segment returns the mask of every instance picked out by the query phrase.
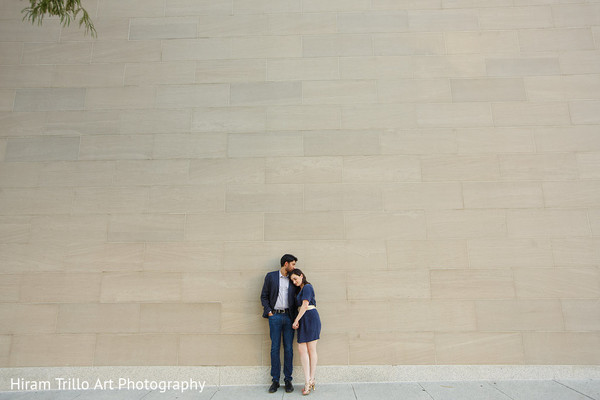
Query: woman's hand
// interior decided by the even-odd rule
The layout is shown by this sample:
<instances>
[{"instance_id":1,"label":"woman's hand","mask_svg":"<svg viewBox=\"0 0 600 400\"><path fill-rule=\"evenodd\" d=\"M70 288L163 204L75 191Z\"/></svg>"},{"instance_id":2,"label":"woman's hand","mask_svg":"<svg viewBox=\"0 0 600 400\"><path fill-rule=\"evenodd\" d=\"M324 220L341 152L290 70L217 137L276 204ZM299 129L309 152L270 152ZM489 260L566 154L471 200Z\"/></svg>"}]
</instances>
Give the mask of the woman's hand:
<instances>
[{"instance_id":1,"label":"woman's hand","mask_svg":"<svg viewBox=\"0 0 600 400\"><path fill-rule=\"evenodd\" d=\"M292 325L293 330L294 329L298 329L299 327L299 322L295 321Z\"/></svg>"}]
</instances>

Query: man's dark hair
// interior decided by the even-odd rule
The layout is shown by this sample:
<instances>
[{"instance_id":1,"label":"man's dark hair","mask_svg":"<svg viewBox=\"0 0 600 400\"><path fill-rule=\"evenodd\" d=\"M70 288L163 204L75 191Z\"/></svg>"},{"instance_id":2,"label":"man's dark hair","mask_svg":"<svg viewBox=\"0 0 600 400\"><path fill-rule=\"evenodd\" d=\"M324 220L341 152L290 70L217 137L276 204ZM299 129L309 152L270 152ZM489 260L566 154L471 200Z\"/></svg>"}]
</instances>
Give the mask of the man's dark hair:
<instances>
[{"instance_id":1,"label":"man's dark hair","mask_svg":"<svg viewBox=\"0 0 600 400\"><path fill-rule=\"evenodd\" d=\"M294 256L290 254L286 254L282 256L281 261L281 267L283 267L287 261L288 262L297 261L297 258Z\"/></svg>"}]
</instances>

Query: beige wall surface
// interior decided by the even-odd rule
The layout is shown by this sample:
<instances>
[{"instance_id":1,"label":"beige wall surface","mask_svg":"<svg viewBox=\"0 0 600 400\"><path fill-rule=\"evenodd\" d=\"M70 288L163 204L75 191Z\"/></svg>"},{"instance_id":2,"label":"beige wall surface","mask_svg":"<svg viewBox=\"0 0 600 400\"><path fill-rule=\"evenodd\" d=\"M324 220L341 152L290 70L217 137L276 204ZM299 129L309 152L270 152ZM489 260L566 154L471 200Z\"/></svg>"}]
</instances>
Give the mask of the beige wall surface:
<instances>
[{"instance_id":1,"label":"beige wall surface","mask_svg":"<svg viewBox=\"0 0 600 400\"><path fill-rule=\"evenodd\" d=\"M492 0L340 0L85 0L99 38L86 37L76 24L63 29L57 19L46 19L41 28L21 21L23 1L0 0L0 367L87 366L269 366L268 326L261 316L259 295L265 272L276 269L282 253L294 253L315 287L323 325L319 362L326 365L559 364L600 364L600 3L592 0Z\"/></svg>"}]
</instances>

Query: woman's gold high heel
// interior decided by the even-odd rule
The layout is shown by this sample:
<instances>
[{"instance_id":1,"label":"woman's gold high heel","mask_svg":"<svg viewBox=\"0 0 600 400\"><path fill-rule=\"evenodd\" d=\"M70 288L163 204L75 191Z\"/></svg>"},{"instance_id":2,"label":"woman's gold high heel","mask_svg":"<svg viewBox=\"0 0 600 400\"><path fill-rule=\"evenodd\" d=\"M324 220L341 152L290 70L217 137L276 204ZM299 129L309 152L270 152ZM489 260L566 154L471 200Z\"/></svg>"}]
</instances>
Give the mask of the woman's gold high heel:
<instances>
[{"instance_id":1,"label":"woman's gold high heel","mask_svg":"<svg viewBox=\"0 0 600 400\"><path fill-rule=\"evenodd\" d=\"M310 383L311 390L313 391L317 390L315 388L315 380L311 380Z\"/></svg>"},{"instance_id":2,"label":"woman's gold high heel","mask_svg":"<svg viewBox=\"0 0 600 400\"><path fill-rule=\"evenodd\" d=\"M305 384L304 388L302 392L303 395L307 395L310 394L311 389L311 385L310 382L306 384Z\"/></svg>"}]
</instances>

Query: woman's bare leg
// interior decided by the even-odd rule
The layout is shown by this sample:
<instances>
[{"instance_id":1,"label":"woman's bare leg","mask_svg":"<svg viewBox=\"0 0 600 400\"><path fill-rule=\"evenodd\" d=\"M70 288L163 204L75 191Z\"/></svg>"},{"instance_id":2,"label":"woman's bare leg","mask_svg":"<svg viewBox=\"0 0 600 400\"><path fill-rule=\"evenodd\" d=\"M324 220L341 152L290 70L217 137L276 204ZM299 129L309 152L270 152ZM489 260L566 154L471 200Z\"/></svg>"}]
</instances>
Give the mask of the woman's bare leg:
<instances>
[{"instance_id":1,"label":"woman's bare leg","mask_svg":"<svg viewBox=\"0 0 600 400\"><path fill-rule=\"evenodd\" d=\"M305 380L305 384L309 384L310 374L310 361L307 343L298 343L298 349L304 374Z\"/></svg>"},{"instance_id":2,"label":"woman's bare leg","mask_svg":"<svg viewBox=\"0 0 600 400\"><path fill-rule=\"evenodd\" d=\"M308 356L310 361L310 381L313 382L315 381L316 368L318 359L317 350L317 344L318 340L315 340L307 343ZM306 370L305 373L306 375Z\"/></svg>"}]
</instances>

